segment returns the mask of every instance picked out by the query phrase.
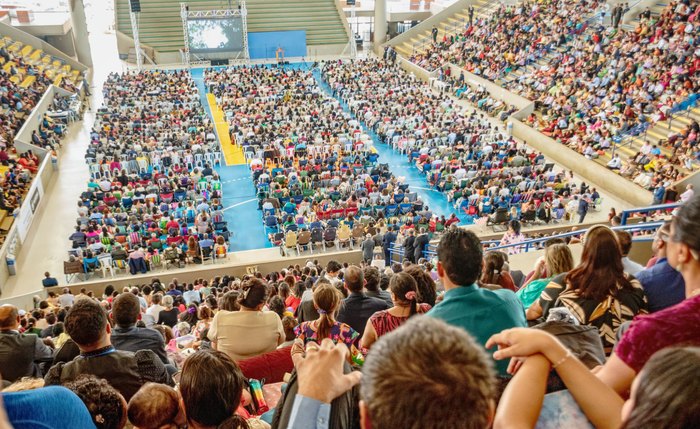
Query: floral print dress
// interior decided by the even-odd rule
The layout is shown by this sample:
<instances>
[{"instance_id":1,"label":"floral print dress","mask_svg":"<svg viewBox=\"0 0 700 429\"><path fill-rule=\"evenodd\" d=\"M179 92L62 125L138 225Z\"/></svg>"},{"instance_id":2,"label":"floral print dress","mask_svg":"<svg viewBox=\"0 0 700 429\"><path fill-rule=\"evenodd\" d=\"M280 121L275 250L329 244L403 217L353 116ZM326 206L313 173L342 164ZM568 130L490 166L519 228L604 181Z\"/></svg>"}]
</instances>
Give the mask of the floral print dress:
<instances>
[{"instance_id":1,"label":"floral print dress","mask_svg":"<svg viewBox=\"0 0 700 429\"><path fill-rule=\"evenodd\" d=\"M335 343L333 344L344 343L353 352L353 346L359 337L359 333L345 323L335 322L332 328L331 327L329 338ZM307 342L313 341L319 343L325 338L319 338L316 326L317 321L311 321L307 322L303 322L295 328L295 332L297 339L301 339L306 347Z\"/></svg>"}]
</instances>

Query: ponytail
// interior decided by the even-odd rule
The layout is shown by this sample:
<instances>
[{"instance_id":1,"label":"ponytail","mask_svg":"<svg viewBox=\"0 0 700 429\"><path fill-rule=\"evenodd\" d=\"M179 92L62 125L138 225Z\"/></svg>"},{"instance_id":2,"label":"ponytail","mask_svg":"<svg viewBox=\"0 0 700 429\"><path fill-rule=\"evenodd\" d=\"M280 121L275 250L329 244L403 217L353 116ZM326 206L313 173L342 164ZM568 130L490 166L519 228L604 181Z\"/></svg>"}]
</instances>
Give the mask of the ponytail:
<instances>
[{"instance_id":1,"label":"ponytail","mask_svg":"<svg viewBox=\"0 0 700 429\"><path fill-rule=\"evenodd\" d=\"M410 307L409 318L413 316L417 313L417 293L414 291L410 291L405 294L405 298L407 302L408 302Z\"/></svg>"},{"instance_id":2,"label":"ponytail","mask_svg":"<svg viewBox=\"0 0 700 429\"><path fill-rule=\"evenodd\" d=\"M319 341L329 337L331 333L331 330L335 324L334 316L321 309L317 309L320 317L317 320L317 333Z\"/></svg>"}]
</instances>

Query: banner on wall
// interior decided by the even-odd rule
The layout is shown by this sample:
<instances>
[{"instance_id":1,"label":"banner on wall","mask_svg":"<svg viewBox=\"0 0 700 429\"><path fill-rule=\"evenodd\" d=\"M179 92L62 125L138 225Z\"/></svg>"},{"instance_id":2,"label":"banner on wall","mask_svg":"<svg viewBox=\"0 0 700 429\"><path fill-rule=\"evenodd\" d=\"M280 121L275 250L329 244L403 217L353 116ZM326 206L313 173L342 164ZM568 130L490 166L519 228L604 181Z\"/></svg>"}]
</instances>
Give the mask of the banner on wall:
<instances>
[{"instance_id":1,"label":"banner on wall","mask_svg":"<svg viewBox=\"0 0 700 429\"><path fill-rule=\"evenodd\" d=\"M16 221L18 234L22 244L25 240L39 204L43 195L43 187L40 179L38 176L35 180L33 185L28 194L27 199L23 203Z\"/></svg>"}]
</instances>

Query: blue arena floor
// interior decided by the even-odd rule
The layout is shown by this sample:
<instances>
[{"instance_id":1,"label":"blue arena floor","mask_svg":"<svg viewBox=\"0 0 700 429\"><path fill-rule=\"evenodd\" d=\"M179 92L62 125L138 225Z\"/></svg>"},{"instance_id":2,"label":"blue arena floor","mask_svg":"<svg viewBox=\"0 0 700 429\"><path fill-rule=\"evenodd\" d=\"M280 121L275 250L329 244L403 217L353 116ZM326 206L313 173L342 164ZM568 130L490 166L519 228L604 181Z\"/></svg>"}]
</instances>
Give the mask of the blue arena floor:
<instances>
[{"instance_id":1,"label":"blue arena floor","mask_svg":"<svg viewBox=\"0 0 700 429\"><path fill-rule=\"evenodd\" d=\"M272 247L267 239L262 222L261 212L257 210L256 194L250 171L246 165L234 166L224 166L216 168L222 181L224 217L232 234L231 242L229 247L230 251L240 251ZM430 188L426 178L415 166L409 163L407 157L401 154L379 140L375 133L367 132L372 136L379 156L379 162L388 164L391 171L396 177L404 177L406 182L430 208L434 213L448 217L455 211L443 193ZM191 69L192 76L198 88L202 102L207 112L212 117L206 98L206 90L203 80L203 68ZM317 70L314 74L322 89L330 96L330 88L320 79L320 74ZM309 64L293 64L286 67L295 68L308 68ZM458 214L464 225L468 220L462 215ZM346 111L348 106L341 102Z\"/></svg>"}]
</instances>

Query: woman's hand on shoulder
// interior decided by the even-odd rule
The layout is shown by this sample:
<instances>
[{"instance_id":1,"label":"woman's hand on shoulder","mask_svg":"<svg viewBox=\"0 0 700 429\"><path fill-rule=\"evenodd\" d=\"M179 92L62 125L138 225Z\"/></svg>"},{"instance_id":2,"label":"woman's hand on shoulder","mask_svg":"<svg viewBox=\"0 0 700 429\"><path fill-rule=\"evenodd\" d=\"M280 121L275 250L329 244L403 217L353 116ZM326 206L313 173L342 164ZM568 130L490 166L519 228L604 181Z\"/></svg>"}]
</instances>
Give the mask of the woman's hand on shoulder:
<instances>
[{"instance_id":1,"label":"woman's hand on shoulder","mask_svg":"<svg viewBox=\"0 0 700 429\"><path fill-rule=\"evenodd\" d=\"M493 354L494 360L501 360L516 357L527 357L536 354L541 353L546 355L548 351L557 347L562 347L555 337L539 329L525 328L515 328L505 330L490 337L485 346L488 350L496 345L499 349Z\"/></svg>"}]
</instances>

